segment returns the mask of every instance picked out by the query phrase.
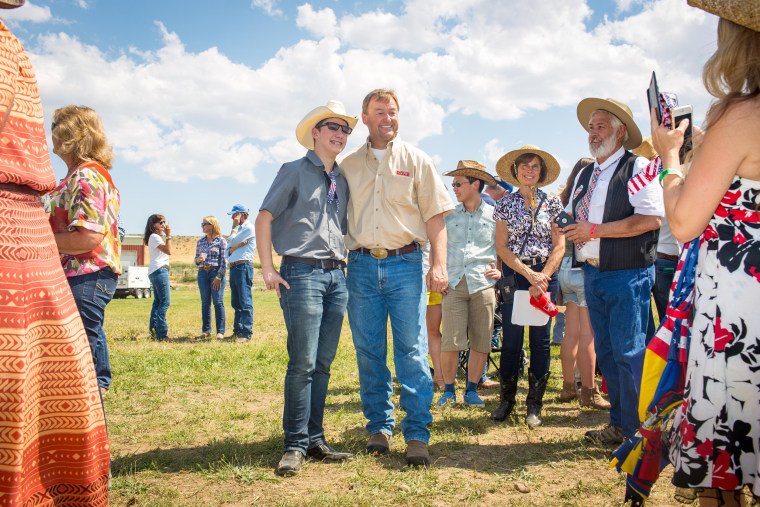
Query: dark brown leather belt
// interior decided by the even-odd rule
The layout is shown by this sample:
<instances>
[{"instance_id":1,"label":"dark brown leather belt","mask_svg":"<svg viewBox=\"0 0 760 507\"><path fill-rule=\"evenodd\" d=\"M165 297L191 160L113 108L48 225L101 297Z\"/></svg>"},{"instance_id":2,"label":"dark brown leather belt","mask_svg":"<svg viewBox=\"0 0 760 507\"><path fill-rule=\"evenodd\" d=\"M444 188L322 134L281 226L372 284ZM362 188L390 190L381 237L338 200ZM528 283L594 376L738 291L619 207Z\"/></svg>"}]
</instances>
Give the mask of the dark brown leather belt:
<instances>
[{"instance_id":1,"label":"dark brown leather belt","mask_svg":"<svg viewBox=\"0 0 760 507\"><path fill-rule=\"evenodd\" d=\"M219 266L199 266L199 269L202 270L207 271L214 270L219 268Z\"/></svg>"},{"instance_id":2,"label":"dark brown leather belt","mask_svg":"<svg viewBox=\"0 0 760 507\"><path fill-rule=\"evenodd\" d=\"M674 262L677 262L679 257L676 255L671 255L663 253L658 251L656 254L657 258Z\"/></svg>"},{"instance_id":3,"label":"dark brown leather belt","mask_svg":"<svg viewBox=\"0 0 760 507\"><path fill-rule=\"evenodd\" d=\"M370 249L364 248L359 248L354 250L362 254L370 254L373 258L381 260L386 258L413 252L420 248L418 243L414 242L397 249L374 248Z\"/></svg>"},{"instance_id":4,"label":"dark brown leather belt","mask_svg":"<svg viewBox=\"0 0 760 507\"><path fill-rule=\"evenodd\" d=\"M344 261L333 259L324 259L306 258L291 256L282 256L282 263L300 263L324 269L332 269L345 268L346 265Z\"/></svg>"},{"instance_id":5,"label":"dark brown leather belt","mask_svg":"<svg viewBox=\"0 0 760 507\"><path fill-rule=\"evenodd\" d=\"M229 263L230 266L236 266L241 264L253 262L249 260L240 260L242 261L237 261Z\"/></svg>"},{"instance_id":6,"label":"dark brown leather belt","mask_svg":"<svg viewBox=\"0 0 760 507\"><path fill-rule=\"evenodd\" d=\"M20 185L12 183L0 183L0 191L3 191L15 193L20 193L28 195L39 196L40 192L33 189L29 187L24 185Z\"/></svg>"},{"instance_id":7,"label":"dark brown leather belt","mask_svg":"<svg viewBox=\"0 0 760 507\"><path fill-rule=\"evenodd\" d=\"M541 264L546 262L548 258L546 257L538 257L534 258L520 258L520 261L527 266L534 266L538 264Z\"/></svg>"}]
</instances>

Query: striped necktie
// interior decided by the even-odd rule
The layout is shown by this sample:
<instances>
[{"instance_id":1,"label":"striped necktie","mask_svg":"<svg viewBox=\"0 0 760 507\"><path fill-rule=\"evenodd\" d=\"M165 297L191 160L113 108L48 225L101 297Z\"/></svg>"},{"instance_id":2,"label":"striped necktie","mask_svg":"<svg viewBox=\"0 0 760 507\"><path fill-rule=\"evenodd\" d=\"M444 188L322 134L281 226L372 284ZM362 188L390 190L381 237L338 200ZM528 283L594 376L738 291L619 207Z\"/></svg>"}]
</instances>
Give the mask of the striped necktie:
<instances>
[{"instance_id":1,"label":"striped necktie","mask_svg":"<svg viewBox=\"0 0 760 507\"><path fill-rule=\"evenodd\" d=\"M589 182L587 192L583 197L576 210L575 216L577 220L584 221L588 221L588 215L591 197L602 170L599 165L595 165L594 169ZM576 249L580 252L581 248L585 245L585 242L580 242L576 243Z\"/></svg>"}]
</instances>

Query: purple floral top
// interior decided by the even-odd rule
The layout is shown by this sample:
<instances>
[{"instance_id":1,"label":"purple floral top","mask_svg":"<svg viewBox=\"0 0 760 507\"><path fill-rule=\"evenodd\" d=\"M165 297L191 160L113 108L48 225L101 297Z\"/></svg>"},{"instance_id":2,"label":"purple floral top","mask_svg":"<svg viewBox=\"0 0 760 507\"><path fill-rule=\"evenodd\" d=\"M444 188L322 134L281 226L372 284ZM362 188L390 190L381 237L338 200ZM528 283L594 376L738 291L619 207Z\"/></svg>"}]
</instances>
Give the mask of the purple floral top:
<instances>
[{"instance_id":1,"label":"purple floral top","mask_svg":"<svg viewBox=\"0 0 760 507\"><path fill-rule=\"evenodd\" d=\"M561 202L558 196L553 195L549 196L539 188L535 197L537 203L546 197L536 215L535 223L522 253L520 251L531 224L531 213L527 210L522 194L518 191L508 194L497 202L493 216L494 220L506 222L509 234L508 248L520 258L548 257L552 251L551 222L562 210Z\"/></svg>"}]
</instances>

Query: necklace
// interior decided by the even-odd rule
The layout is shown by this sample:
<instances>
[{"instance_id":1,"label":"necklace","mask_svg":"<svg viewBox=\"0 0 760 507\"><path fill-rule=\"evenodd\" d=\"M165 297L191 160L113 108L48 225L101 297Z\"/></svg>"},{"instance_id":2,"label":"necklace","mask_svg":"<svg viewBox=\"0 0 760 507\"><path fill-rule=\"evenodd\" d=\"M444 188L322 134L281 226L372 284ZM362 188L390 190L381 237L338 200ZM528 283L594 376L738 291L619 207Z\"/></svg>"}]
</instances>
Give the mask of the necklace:
<instances>
[{"instance_id":1,"label":"necklace","mask_svg":"<svg viewBox=\"0 0 760 507\"><path fill-rule=\"evenodd\" d=\"M536 200L537 188L531 187L530 188L530 208L531 220L533 224L535 217L535 213L537 205Z\"/></svg>"}]
</instances>

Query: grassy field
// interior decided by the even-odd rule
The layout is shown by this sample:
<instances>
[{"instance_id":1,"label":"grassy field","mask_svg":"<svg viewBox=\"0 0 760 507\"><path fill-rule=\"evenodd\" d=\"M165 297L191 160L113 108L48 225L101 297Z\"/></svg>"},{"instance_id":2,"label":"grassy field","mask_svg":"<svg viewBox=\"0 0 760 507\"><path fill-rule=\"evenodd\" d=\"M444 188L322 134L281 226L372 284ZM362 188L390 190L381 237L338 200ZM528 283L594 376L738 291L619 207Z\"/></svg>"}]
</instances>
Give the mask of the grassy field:
<instances>
[{"instance_id":1,"label":"grassy field","mask_svg":"<svg viewBox=\"0 0 760 507\"><path fill-rule=\"evenodd\" d=\"M434 412L430 450L433 465L426 470L404 468L405 444L397 426L390 456L373 458L364 452L367 437L359 394L355 355L347 320L333 367L325 419L326 437L335 447L356 453L355 460L342 464L307 462L300 476L281 478L272 473L282 453L282 386L287 360L286 333L275 293L261 290L262 282L258 278L254 292L255 326L251 344L194 339L201 332L198 289L186 282L173 291L168 318L172 340L164 343L149 341L147 325L152 300L118 299L108 305L105 326L108 335L114 381L105 401L112 451L112 506L301 505L621 505L625 480L607 465L612 449L586 443L582 433L605 422L608 414L557 401L562 382L557 347L553 347L552 378L545 398L544 425L532 431L524 425L526 381L522 381L515 418L499 425L486 417L498 402L497 391L482 391L487 410L459 406ZM678 505L673 499L668 470L653 491L651 505ZM233 314L227 290L227 335L231 335ZM398 407L398 385L393 399Z\"/></svg>"}]
</instances>

